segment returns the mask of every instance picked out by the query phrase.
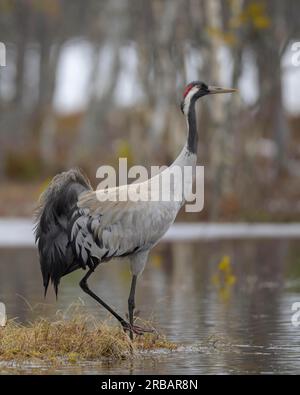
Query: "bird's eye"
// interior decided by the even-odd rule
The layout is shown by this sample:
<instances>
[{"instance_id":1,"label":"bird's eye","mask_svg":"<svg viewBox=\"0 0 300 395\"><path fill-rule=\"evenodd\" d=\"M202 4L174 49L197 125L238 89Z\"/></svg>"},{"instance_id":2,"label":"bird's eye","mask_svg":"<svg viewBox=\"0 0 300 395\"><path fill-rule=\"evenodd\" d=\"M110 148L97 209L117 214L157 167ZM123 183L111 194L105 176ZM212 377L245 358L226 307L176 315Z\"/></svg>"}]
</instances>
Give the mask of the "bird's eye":
<instances>
[{"instance_id":1,"label":"bird's eye","mask_svg":"<svg viewBox=\"0 0 300 395\"><path fill-rule=\"evenodd\" d=\"M201 85L201 89L204 90L208 90L208 86L206 84L202 83Z\"/></svg>"}]
</instances>

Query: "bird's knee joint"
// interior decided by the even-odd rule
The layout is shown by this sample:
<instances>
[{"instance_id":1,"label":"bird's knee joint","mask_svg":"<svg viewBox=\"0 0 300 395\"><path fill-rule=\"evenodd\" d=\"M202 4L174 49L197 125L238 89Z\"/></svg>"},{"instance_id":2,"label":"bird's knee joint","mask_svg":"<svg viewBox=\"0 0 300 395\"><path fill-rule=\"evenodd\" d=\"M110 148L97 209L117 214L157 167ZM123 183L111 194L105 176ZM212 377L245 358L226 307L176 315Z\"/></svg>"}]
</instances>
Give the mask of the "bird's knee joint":
<instances>
[{"instance_id":1,"label":"bird's knee joint","mask_svg":"<svg viewBox=\"0 0 300 395\"><path fill-rule=\"evenodd\" d=\"M84 291L88 289L88 285L86 280L84 279L82 280L81 280L79 284L82 290L84 290Z\"/></svg>"},{"instance_id":2,"label":"bird's knee joint","mask_svg":"<svg viewBox=\"0 0 300 395\"><path fill-rule=\"evenodd\" d=\"M128 300L128 304L129 308L133 310L135 308L135 304L134 300L129 298Z\"/></svg>"}]
</instances>

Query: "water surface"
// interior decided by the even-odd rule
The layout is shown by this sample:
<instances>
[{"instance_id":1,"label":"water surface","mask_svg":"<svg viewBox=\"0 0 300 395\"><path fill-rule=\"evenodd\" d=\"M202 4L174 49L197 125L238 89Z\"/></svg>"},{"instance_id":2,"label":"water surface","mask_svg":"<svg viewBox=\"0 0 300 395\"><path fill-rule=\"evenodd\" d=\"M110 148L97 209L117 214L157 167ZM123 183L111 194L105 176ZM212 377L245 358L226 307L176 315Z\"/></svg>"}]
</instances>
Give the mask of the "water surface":
<instances>
[{"instance_id":1,"label":"water surface","mask_svg":"<svg viewBox=\"0 0 300 395\"><path fill-rule=\"evenodd\" d=\"M239 240L161 243L152 253L150 261L138 283L136 304L141 318L151 318L159 329L170 339L183 345L177 352L153 353L133 361L103 361L56 367L31 365L0 364L0 373L71 373L182 374L216 373L220 374L263 373L300 373L300 328L291 324L293 302L300 302L300 245L298 240L272 240ZM57 310L64 310L80 298L87 311L104 319L108 317L107 313L91 299L82 292L78 284L84 272L78 271L62 280L57 303L51 289L45 301L36 250L31 248L0 248L0 300L6 304L9 318L15 317L22 322L27 322L41 315L53 317ZM116 261L100 265L90 282L91 288L120 313L125 315L130 284L129 262Z\"/></svg>"}]
</instances>

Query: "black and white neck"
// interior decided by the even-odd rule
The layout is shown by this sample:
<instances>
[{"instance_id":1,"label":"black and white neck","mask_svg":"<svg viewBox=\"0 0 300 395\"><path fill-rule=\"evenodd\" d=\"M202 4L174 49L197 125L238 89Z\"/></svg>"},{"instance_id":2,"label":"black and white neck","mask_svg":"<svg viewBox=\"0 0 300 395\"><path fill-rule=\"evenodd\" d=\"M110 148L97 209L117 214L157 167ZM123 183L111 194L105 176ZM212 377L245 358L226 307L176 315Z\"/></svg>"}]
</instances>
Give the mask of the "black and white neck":
<instances>
[{"instance_id":1,"label":"black and white neck","mask_svg":"<svg viewBox=\"0 0 300 395\"><path fill-rule=\"evenodd\" d=\"M213 94L232 93L237 91L231 88L225 88L214 86L209 86L201 81L193 81L187 85L183 94L183 100L181 104L181 109L186 118L187 124L187 140L185 145L183 149L175 161L174 164L183 166L192 162L193 165L195 165L196 161L198 141L197 124L196 117L195 105L198 99L204 96Z\"/></svg>"},{"instance_id":2,"label":"black and white neck","mask_svg":"<svg viewBox=\"0 0 300 395\"><path fill-rule=\"evenodd\" d=\"M198 98L199 89L196 85L189 90L184 99L181 106L182 111L186 117L187 125L187 141L186 145L189 152L196 155L197 154L198 140L197 124L196 117L195 105Z\"/></svg>"}]
</instances>

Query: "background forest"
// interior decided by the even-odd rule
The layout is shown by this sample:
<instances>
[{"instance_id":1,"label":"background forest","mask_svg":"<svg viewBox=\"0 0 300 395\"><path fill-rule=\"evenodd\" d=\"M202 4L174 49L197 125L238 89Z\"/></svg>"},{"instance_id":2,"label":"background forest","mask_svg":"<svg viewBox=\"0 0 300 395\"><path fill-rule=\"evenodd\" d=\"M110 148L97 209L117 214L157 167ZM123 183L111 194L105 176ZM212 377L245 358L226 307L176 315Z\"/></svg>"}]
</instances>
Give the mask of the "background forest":
<instances>
[{"instance_id":1,"label":"background forest","mask_svg":"<svg viewBox=\"0 0 300 395\"><path fill-rule=\"evenodd\" d=\"M179 107L185 84L191 80L200 79L210 84L237 87L240 93L229 97L210 97L200 103L198 112L200 133L199 164L205 165L205 210L197 215L182 213L180 219L196 221L300 221L300 62L295 51L300 50L300 2L293 0L150 0L0 0L0 40L6 47L6 66L0 66L0 180L1 216L31 216L36 199L54 174L76 165L84 169L96 187L96 169L103 164L118 165L118 157L128 157L129 165L138 164L150 165L170 164L185 140L185 123Z\"/></svg>"}]
</instances>

